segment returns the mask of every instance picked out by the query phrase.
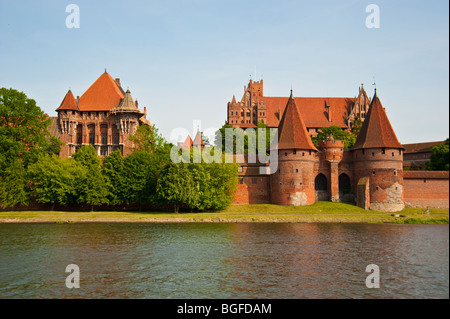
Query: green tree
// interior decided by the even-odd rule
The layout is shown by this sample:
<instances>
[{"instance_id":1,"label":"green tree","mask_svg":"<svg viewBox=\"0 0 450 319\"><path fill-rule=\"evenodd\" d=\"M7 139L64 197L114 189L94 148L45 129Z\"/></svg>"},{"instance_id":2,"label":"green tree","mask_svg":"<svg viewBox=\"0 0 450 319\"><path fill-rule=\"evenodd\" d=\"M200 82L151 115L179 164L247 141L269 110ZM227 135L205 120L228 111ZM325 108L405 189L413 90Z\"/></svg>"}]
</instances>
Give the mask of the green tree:
<instances>
[{"instance_id":1,"label":"green tree","mask_svg":"<svg viewBox=\"0 0 450 319\"><path fill-rule=\"evenodd\" d=\"M83 184L88 174L88 169L78 162L71 159L63 159L56 155L47 155L41 157L38 161L29 167L30 180L32 181L32 195L35 200L40 203L51 203L53 208L54 204L71 205L79 202L80 194L84 188Z\"/></svg>"},{"instance_id":2,"label":"green tree","mask_svg":"<svg viewBox=\"0 0 450 319\"><path fill-rule=\"evenodd\" d=\"M157 183L157 194L168 204L173 205L175 213L178 213L181 205L192 206L199 201L199 194L197 189L191 172L188 167L188 164L180 163L179 164L169 163L163 169Z\"/></svg>"},{"instance_id":3,"label":"green tree","mask_svg":"<svg viewBox=\"0 0 450 319\"><path fill-rule=\"evenodd\" d=\"M22 160L15 160L5 169L0 177L0 207L6 208L9 207L13 207L17 205L25 205L29 203L30 199L30 189L28 183L28 179L27 172L25 168Z\"/></svg>"},{"instance_id":4,"label":"green tree","mask_svg":"<svg viewBox=\"0 0 450 319\"><path fill-rule=\"evenodd\" d=\"M116 205L125 203L126 199L125 195L126 179L125 166L124 159L120 150L115 150L103 159L102 170L102 174L107 178L109 182L107 184L109 188L109 204Z\"/></svg>"},{"instance_id":5,"label":"green tree","mask_svg":"<svg viewBox=\"0 0 450 319\"><path fill-rule=\"evenodd\" d=\"M351 129L351 133L356 137L358 136L362 126L362 121L357 115L354 120L352 122Z\"/></svg>"},{"instance_id":6,"label":"green tree","mask_svg":"<svg viewBox=\"0 0 450 319\"><path fill-rule=\"evenodd\" d=\"M432 154L429 162L426 163L426 170L437 171L449 171L449 163L450 159L449 154L449 139L447 138L445 142L436 146L432 148Z\"/></svg>"},{"instance_id":7,"label":"green tree","mask_svg":"<svg viewBox=\"0 0 450 319\"><path fill-rule=\"evenodd\" d=\"M151 153L143 151L136 151L124 158L124 187L123 185L125 203L130 204L144 204L153 203L156 195L156 187L159 165L159 157Z\"/></svg>"},{"instance_id":8,"label":"green tree","mask_svg":"<svg viewBox=\"0 0 450 319\"><path fill-rule=\"evenodd\" d=\"M234 198L235 193L237 188L238 180L238 164L232 164L212 163L210 164L205 164L207 168L207 172L209 173L210 181L208 184L209 195L210 201L209 199L210 205L206 208L214 210L220 210L224 209L230 205Z\"/></svg>"},{"instance_id":9,"label":"green tree","mask_svg":"<svg viewBox=\"0 0 450 319\"><path fill-rule=\"evenodd\" d=\"M87 169L86 177L79 181L80 185L80 190L78 194L78 203L82 204L84 203L90 205L92 211L96 205L97 206L104 204L108 204L108 199L110 196L108 181L102 174L100 164L101 162L92 145L85 146L82 146L77 152L73 154L72 158Z\"/></svg>"},{"instance_id":10,"label":"green tree","mask_svg":"<svg viewBox=\"0 0 450 319\"><path fill-rule=\"evenodd\" d=\"M315 146L317 147L319 142L321 141L325 141L331 138L336 140L340 140L344 142L344 147L346 148L350 148L355 144L356 140L356 136L351 133L348 132L337 126L332 126L328 127L325 127L320 129L318 132L317 136L313 137L313 135L311 138Z\"/></svg>"},{"instance_id":11,"label":"green tree","mask_svg":"<svg viewBox=\"0 0 450 319\"><path fill-rule=\"evenodd\" d=\"M129 136L129 140L133 142L133 151L142 152L147 152L152 153L154 152L170 156L170 151L172 144L168 143L164 138L159 132L155 125L151 126L147 125L140 125L137 129L135 133Z\"/></svg>"},{"instance_id":12,"label":"green tree","mask_svg":"<svg viewBox=\"0 0 450 319\"><path fill-rule=\"evenodd\" d=\"M62 143L51 135L48 130L51 121L45 113L38 107L33 99L29 99L24 93L13 89L0 88L0 173L17 159L21 159L25 168L31 163L35 163L42 153L59 152L59 147Z\"/></svg>"}]
</instances>

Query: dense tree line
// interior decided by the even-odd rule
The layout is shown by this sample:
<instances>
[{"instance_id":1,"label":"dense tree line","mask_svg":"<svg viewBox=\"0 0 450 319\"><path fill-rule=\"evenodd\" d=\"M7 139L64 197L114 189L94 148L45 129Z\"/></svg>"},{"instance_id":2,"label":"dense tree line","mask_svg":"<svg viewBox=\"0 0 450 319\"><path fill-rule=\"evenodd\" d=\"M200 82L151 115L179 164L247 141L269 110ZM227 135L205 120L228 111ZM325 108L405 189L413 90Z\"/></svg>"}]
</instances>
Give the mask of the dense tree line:
<instances>
[{"instance_id":1,"label":"dense tree line","mask_svg":"<svg viewBox=\"0 0 450 319\"><path fill-rule=\"evenodd\" d=\"M57 155L60 143L49 135L48 128L50 122L33 100L26 98L25 94L12 90L0 89L0 205L4 208L19 205L26 205L33 201L46 204L73 205L77 204L88 205L93 208L102 205L132 205L171 206L177 213L182 207L191 211L223 209L231 203L237 183L237 166L233 164L212 163L212 164L201 163L175 164L170 161L170 151L173 145L165 140L154 126L140 126L131 138L135 146L132 153L124 158L118 149L101 160L92 145L82 146L71 158L63 159Z\"/></svg>"},{"instance_id":2,"label":"dense tree line","mask_svg":"<svg viewBox=\"0 0 450 319\"><path fill-rule=\"evenodd\" d=\"M432 148L432 152L431 156L430 161L426 163L426 170L439 171L449 171L449 164L450 160L449 151L449 139L447 138L445 142L436 146Z\"/></svg>"}]
</instances>

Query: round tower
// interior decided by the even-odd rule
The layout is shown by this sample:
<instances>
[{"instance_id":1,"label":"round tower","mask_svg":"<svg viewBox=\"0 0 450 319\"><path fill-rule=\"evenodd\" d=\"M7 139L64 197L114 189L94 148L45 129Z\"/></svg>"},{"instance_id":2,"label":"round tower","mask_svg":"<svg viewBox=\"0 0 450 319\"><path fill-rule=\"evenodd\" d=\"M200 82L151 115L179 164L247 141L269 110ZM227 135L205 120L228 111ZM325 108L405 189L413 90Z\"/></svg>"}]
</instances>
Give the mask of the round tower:
<instances>
[{"instance_id":1,"label":"round tower","mask_svg":"<svg viewBox=\"0 0 450 319\"><path fill-rule=\"evenodd\" d=\"M357 202L358 206L375 210L389 212L399 211L404 209L403 189L403 146L399 143L395 134L378 97L375 91L375 95L372 100L369 111L353 148L353 153L355 184L357 188L356 192Z\"/></svg>"},{"instance_id":2,"label":"round tower","mask_svg":"<svg viewBox=\"0 0 450 319\"><path fill-rule=\"evenodd\" d=\"M339 193L339 175L338 164L342 161L343 157L344 146L344 142L339 140L330 139L328 140L319 142L319 147L323 154L323 160L329 163L330 167L330 174L329 178L330 182L330 193L332 202L340 202Z\"/></svg>"},{"instance_id":3,"label":"round tower","mask_svg":"<svg viewBox=\"0 0 450 319\"><path fill-rule=\"evenodd\" d=\"M291 90L291 95L286 107L278 129L278 145L270 151L278 153L278 170L271 175L271 201L276 204L300 206L313 204L315 201L314 178L314 166L317 159L317 150L314 146L307 132L306 127L296 106Z\"/></svg>"}]
</instances>

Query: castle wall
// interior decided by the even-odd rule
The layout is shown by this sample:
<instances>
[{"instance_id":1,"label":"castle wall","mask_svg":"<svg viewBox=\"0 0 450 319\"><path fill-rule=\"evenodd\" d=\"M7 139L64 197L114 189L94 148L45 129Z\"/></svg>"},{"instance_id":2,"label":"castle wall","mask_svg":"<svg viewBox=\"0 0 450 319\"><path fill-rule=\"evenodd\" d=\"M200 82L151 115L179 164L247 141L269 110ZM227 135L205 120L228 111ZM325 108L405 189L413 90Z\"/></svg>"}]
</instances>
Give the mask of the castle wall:
<instances>
[{"instance_id":1,"label":"castle wall","mask_svg":"<svg viewBox=\"0 0 450 319\"><path fill-rule=\"evenodd\" d=\"M369 178L370 209L389 212L399 211L404 208L403 177L403 164L402 151L398 149L360 149L353 152L354 166L354 178L353 182L355 186L360 182L361 178Z\"/></svg>"},{"instance_id":2,"label":"castle wall","mask_svg":"<svg viewBox=\"0 0 450 319\"><path fill-rule=\"evenodd\" d=\"M238 186L233 203L237 205L252 204L265 204L270 203L270 175L261 175L259 176L246 176L242 177Z\"/></svg>"},{"instance_id":3,"label":"castle wall","mask_svg":"<svg viewBox=\"0 0 450 319\"><path fill-rule=\"evenodd\" d=\"M270 181L271 189L271 201L275 204L301 206L314 204L315 200L314 181L314 167L317 160L316 152L307 150L280 150L278 160L278 171L271 175Z\"/></svg>"},{"instance_id":4,"label":"castle wall","mask_svg":"<svg viewBox=\"0 0 450 319\"><path fill-rule=\"evenodd\" d=\"M420 207L424 208L428 207L435 208L449 208L449 172L418 171L404 171L404 200L406 206L415 207Z\"/></svg>"}]
</instances>

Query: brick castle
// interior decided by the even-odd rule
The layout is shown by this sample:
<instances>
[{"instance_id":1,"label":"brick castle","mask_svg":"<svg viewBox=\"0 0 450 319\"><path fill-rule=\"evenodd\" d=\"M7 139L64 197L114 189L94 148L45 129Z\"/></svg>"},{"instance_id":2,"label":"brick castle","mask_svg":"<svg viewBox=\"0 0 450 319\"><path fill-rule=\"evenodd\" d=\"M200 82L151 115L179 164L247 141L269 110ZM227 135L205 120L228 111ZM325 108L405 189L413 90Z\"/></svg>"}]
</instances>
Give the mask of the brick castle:
<instances>
[{"instance_id":1,"label":"brick castle","mask_svg":"<svg viewBox=\"0 0 450 319\"><path fill-rule=\"evenodd\" d=\"M361 85L357 97L351 98L314 98L294 97L292 91L290 97L266 97L263 93L263 80L255 82L250 80L248 86L244 87L244 95L240 102L236 102L235 96L228 104L227 123L237 128L257 127L257 122L263 122L269 127L278 127L278 169L270 174L260 174L260 166L269 166L269 163L243 163L239 169L240 181L234 204L268 203L299 206L312 204L317 201L356 202L358 206L368 209L393 212L402 210L406 205L424 207L449 207L448 198L449 172L403 171L404 148L399 142L376 92L371 100ZM146 117L146 108L139 110L137 100L133 100L130 91L123 90L119 79L114 79L105 71L81 97L75 98L70 89L58 109L54 132L64 144L59 155L69 157L82 145L93 145L100 157L106 156L118 148L124 156L130 154L133 146L128 137L133 134L138 126L150 124ZM309 135L315 136L321 127L338 126L348 131L357 116L363 123L355 145L350 149L344 149L343 141L333 140L322 141L316 148ZM205 147L199 131L193 141L189 136L184 143L179 143L179 147Z\"/></svg>"},{"instance_id":2,"label":"brick castle","mask_svg":"<svg viewBox=\"0 0 450 319\"><path fill-rule=\"evenodd\" d=\"M358 96L354 98L294 98L292 91L290 97L264 97L263 92L263 80L256 82L250 81L248 87L244 87L244 95L240 102L236 102L235 96L228 104L228 124L241 128L255 127L260 120L269 127L278 127L278 169L269 175L261 174L260 166L268 166L268 163L244 163L240 169L240 182L235 200L236 204L268 203L299 206L312 204L317 201L354 202L362 208L390 212L401 211L406 205L424 207L449 207L448 172L403 172L404 146L400 144L392 127L376 91L372 99L368 98L363 86L360 87ZM344 142L331 139L320 143L315 148L310 136L315 136L321 127L338 126L345 130L351 129L352 123L357 116L363 123L355 144L351 149L344 149Z\"/></svg>"},{"instance_id":3,"label":"brick castle","mask_svg":"<svg viewBox=\"0 0 450 319\"><path fill-rule=\"evenodd\" d=\"M132 98L130 90L124 91L121 86L120 79L114 79L105 71L88 89L82 96L75 98L70 89L65 96L60 106L56 109L58 116L56 121L57 127L57 135L64 144L59 155L63 157L71 156L81 146L90 144L94 146L99 156L106 156L118 148L125 157L131 152L132 144L128 137L133 134L140 124L150 124L146 119L146 107L142 110L138 108L138 101Z\"/></svg>"}]
</instances>

